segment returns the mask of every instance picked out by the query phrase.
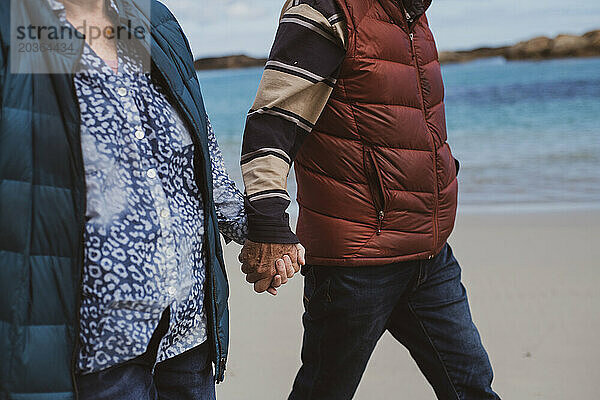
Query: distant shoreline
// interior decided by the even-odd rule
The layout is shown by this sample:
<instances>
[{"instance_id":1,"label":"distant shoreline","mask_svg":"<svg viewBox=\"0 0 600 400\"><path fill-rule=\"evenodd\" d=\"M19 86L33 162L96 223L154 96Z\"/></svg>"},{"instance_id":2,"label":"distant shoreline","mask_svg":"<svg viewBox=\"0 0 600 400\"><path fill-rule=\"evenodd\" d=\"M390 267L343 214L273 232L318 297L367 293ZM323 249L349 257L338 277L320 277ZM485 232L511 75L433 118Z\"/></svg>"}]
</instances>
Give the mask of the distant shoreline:
<instances>
[{"instance_id":1,"label":"distant shoreline","mask_svg":"<svg viewBox=\"0 0 600 400\"><path fill-rule=\"evenodd\" d=\"M268 59L264 58L255 58L244 55L232 55L230 56L204 58L198 59L194 62L194 66L197 71L206 70L235 69L240 68L261 67L265 65Z\"/></svg>"},{"instance_id":2,"label":"distant shoreline","mask_svg":"<svg viewBox=\"0 0 600 400\"><path fill-rule=\"evenodd\" d=\"M502 57L509 61L520 60L542 60L564 58L575 58L600 56L600 30L594 30L580 36L563 34L552 38L542 36L523 41L511 46L491 47L485 47L468 50L452 51L440 51L439 58L441 63L457 63L471 61L477 59L495 57ZM229 55L231 56L202 58L196 60L194 64L196 70L213 70L258 67L264 66L267 60L266 58L255 58L244 55Z\"/></svg>"},{"instance_id":3,"label":"distant shoreline","mask_svg":"<svg viewBox=\"0 0 600 400\"><path fill-rule=\"evenodd\" d=\"M469 50L459 51L443 51L439 53L440 62L445 63L452 63L472 61L476 59L494 57L502 57L509 61L522 60L542 60L566 58L576 58L600 56L600 30L595 30L586 33L580 36L563 34L557 36L553 38L542 36L523 41L511 46L493 47L486 47Z\"/></svg>"}]
</instances>

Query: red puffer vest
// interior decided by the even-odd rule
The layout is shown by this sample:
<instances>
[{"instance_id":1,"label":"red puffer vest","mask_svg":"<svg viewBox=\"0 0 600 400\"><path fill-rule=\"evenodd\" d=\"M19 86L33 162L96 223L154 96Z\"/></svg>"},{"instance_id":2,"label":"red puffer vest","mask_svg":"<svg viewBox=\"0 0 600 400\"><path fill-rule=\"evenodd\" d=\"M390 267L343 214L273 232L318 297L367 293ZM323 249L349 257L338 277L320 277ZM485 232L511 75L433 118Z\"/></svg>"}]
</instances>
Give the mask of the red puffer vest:
<instances>
[{"instance_id":1,"label":"red puffer vest","mask_svg":"<svg viewBox=\"0 0 600 400\"><path fill-rule=\"evenodd\" d=\"M454 227L457 203L457 166L446 140L446 128L443 99L444 91L436 46L424 14L409 26L402 9L391 0L337 0L346 17L348 28L348 50L337 85L313 132L304 142L295 163L300 209L297 234L307 250L307 260L310 264L355 266L378 265L411 260L430 258L440 252Z\"/></svg>"}]
</instances>

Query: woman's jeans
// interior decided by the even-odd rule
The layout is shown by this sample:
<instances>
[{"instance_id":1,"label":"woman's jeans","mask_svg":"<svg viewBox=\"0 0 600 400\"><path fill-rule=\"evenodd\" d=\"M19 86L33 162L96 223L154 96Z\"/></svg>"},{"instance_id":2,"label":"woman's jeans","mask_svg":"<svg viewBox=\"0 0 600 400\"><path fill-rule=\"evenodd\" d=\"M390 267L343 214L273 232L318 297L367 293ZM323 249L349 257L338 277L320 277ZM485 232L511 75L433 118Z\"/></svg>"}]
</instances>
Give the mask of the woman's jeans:
<instances>
[{"instance_id":1,"label":"woman's jeans","mask_svg":"<svg viewBox=\"0 0 600 400\"><path fill-rule=\"evenodd\" d=\"M302 272L305 277L305 310L303 321L305 330L302 352L302 366L295 381L289 400L345 400L353 397L375 345L387 329L408 350L440 399L500 399L491 389L493 375L491 366L477 330L472 321L465 289L461 282L461 269L453 255L450 246L446 245L439 255L430 260L407 262L375 267L352 267L306 266ZM385 398L403 398L401 392Z\"/></svg>"},{"instance_id":2,"label":"woman's jeans","mask_svg":"<svg viewBox=\"0 0 600 400\"><path fill-rule=\"evenodd\" d=\"M167 310L163 315L161 321L152 338L146 353L132 360L96 373L77 376L77 385L79 393L79 400L215 400L215 383L212 370L212 364L209 354L209 345L205 343L181 355L157 364L153 374L152 372L155 362L159 343L166 331L169 319Z\"/></svg>"}]
</instances>

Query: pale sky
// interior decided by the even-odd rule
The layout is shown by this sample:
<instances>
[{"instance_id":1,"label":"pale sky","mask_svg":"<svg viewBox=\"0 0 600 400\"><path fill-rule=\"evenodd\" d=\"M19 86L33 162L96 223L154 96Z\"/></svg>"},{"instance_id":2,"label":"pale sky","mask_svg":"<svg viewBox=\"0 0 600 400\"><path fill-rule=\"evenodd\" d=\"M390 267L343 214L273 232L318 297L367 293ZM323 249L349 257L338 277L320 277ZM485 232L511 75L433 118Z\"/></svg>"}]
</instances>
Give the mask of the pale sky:
<instances>
[{"instance_id":1,"label":"pale sky","mask_svg":"<svg viewBox=\"0 0 600 400\"><path fill-rule=\"evenodd\" d=\"M578 0L574 1L554 0L434 0L427 16L439 46L441 50L466 49L479 46L507 44L539 35L555 35L559 33L572 33L579 34L592 29L600 29L600 0ZM246 54L254 56L266 56L269 51L277 25L277 19L285 0L163 0L179 20L190 40L194 52L197 57L234 54Z\"/></svg>"}]
</instances>

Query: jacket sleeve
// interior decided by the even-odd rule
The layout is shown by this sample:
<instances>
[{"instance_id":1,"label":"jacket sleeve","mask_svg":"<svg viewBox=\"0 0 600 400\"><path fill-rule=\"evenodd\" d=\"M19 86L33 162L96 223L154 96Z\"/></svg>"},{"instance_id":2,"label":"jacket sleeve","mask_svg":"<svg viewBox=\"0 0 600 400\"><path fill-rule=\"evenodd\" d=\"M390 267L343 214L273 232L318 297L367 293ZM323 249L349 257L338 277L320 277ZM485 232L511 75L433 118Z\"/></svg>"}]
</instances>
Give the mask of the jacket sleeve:
<instances>
[{"instance_id":1,"label":"jacket sleeve","mask_svg":"<svg viewBox=\"0 0 600 400\"><path fill-rule=\"evenodd\" d=\"M267 243L299 243L298 239L289 226L289 215L285 212L291 202L287 189L287 178L294 159L303 141L311 132L330 97L346 53L345 23L333 0L291 0L284 6L275 40L261 80L254 104L247 117L242 149L241 165L245 188L245 200L249 226L248 238L253 241Z\"/></svg>"},{"instance_id":2,"label":"jacket sleeve","mask_svg":"<svg viewBox=\"0 0 600 400\"><path fill-rule=\"evenodd\" d=\"M220 150L212 127L208 120L208 141L213 177L213 194L220 232L225 237L227 242L232 240L243 245L247 235L247 222L246 213L244 207L244 200L242 195L229 175L224 164L222 154Z\"/></svg>"}]
</instances>

